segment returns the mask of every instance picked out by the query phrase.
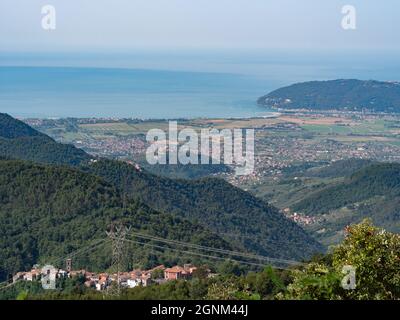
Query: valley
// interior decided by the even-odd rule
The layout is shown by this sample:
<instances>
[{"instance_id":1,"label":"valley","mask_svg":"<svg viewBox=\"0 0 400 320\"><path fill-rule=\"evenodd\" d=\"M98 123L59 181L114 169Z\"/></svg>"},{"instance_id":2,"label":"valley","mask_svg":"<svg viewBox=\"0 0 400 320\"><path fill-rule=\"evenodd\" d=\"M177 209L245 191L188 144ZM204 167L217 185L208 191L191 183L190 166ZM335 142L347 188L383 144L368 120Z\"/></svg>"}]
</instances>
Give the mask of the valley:
<instances>
[{"instance_id":1,"label":"valley","mask_svg":"<svg viewBox=\"0 0 400 320\"><path fill-rule=\"evenodd\" d=\"M0 212L2 236L0 275L3 279L12 273L22 271L38 261L53 259L61 254L68 254L104 233L114 221L123 222L150 236L158 236L177 241L185 240L189 243L220 249L232 249L249 254L261 255L269 259L303 260L324 251L324 247L299 226L266 202L221 179L210 177L194 180L173 179L154 175L134 163L98 157L68 144L60 144L48 136L5 114L0 114L0 124L4 132L13 134L0 136L0 178L2 182L0 193ZM162 263L171 264L193 262L193 257L186 255L154 254L146 247L129 260L131 264L142 266L147 263L150 268ZM100 256L95 254L91 263L86 260L79 262L91 266L107 265L111 256L103 252ZM18 240L20 232L25 228L25 238ZM207 256L200 261L208 261Z\"/></svg>"},{"instance_id":2,"label":"valley","mask_svg":"<svg viewBox=\"0 0 400 320\"><path fill-rule=\"evenodd\" d=\"M320 241L327 246L337 243L343 239L346 224L359 222L366 217L371 217L376 224L398 233L400 227L391 201L386 201L383 195L373 195L369 198L325 210L322 215L314 212L305 210L299 205L321 190L342 183L356 171L376 162L400 162L400 116L392 114L382 114L347 112L335 112L325 113L305 111L297 111L278 114L268 118L236 119L209 119L177 120L181 128L191 128L198 130L205 128L227 129L238 128L251 128L255 130L255 172L248 176L235 176L233 169L225 165L206 166L187 165L151 166L146 163L144 156L148 144L145 138L146 133L149 129L156 128L167 130L168 122L160 120L106 119L64 119L52 120L30 119L24 120L30 125L60 142L71 143L92 155L122 160L168 178L196 179L213 176L223 178L231 184L251 193L280 209L282 213L309 231ZM373 210L384 210L388 216L394 215L394 222L380 214L374 214Z\"/></svg>"}]
</instances>

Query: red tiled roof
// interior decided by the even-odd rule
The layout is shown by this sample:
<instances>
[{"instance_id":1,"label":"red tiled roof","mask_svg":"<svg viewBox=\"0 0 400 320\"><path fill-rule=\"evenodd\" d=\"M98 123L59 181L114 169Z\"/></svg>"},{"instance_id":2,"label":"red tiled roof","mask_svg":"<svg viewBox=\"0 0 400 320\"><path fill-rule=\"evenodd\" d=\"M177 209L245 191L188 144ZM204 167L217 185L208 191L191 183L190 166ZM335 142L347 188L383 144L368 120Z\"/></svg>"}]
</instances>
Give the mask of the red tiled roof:
<instances>
[{"instance_id":1,"label":"red tiled roof","mask_svg":"<svg viewBox=\"0 0 400 320\"><path fill-rule=\"evenodd\" d=\"M176 273L185 272L185 271L182 267L178 266L173 266L175 267L165 269L165 272L172 273Z\"/></svg>"}]
</instances>

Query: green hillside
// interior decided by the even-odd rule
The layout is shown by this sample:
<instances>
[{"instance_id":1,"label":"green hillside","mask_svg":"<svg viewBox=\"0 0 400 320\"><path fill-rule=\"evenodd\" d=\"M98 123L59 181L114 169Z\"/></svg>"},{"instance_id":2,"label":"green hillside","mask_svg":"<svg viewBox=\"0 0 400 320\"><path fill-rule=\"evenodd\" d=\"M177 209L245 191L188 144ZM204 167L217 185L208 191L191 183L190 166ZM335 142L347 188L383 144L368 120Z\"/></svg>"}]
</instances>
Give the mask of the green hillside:
<instances>
[{"instance_id":1,"label":"green hillside","mask_svg":"<svg viewBox=\"0 0 400 320\"><path fill-rule=\"evenodd\" d=\"M169 164L168 155L167 158L167 164L156 164L152 165L148 163L144 156L140 157L136 157L135 159L140 165L143 168L150 173L155 175L173 179L199 179L223 173L229 173L233 171L230 167L222 163L221 164L207 165L201 164L200 155L199 158L198 165L194 164L189 164L185 165L181 164Z\"/></svg>"},{"instance_id":2,"label":"green hillside","mask_svg":"<svg viewBox=\"0 0 400 320\"><path fill-rule=\"evenodd\" d=\"M89 161L91 157L83 151L71 145L60 144L49 137L35 130L26 124L11 117L9 115L0 113L0 155L4 157L25 160L29 160L41 163L73 165L78 165Z\"/></svg>"},{"instance_id":3,"label":"green hillside","mask_svg":"<svg viewBox=\"0 0 400 320\"><path fill-rule=\"evenodd\" d=\"M300 109L325 110L342 110L357 111L366 110L380 112L400 112L400 83L396 82L364 81L351 79L339 79L341 80L321 81L314 81L294 84L274 91L258 99L258 103L269 107L287 109Z\"/></svg>"},{"instance_id":4,"label":"green hillside","mask_svg":"<svg viewBox=\"0 0 400 320\"><path fill-rule=\"evenodd\" d=\"M343 231L347 225L358 223L364 219L369 218L378 226L392 232L400 233L400 164L394 163L383 163L379 164L372 164L357 171L351 175L344 178L337 179L332 182L318 188L309 194L304 195L302 199L291 206L292 211L317 217L317 222L311 225L307 226L307 230L315 234L319 240L326 245L336 243L342 239L344 235Z\"/></svg>"},{"instance_id":5,"label":"green hillside","mask_svg":"<svg viewBox=\"0 0 400 320\"><path fill-rule=\"evenodd\" d=\"M158 210L164 212L170 212L197 222L232 241L238 242L247 250L274 257L298 259L309 257L314 253L323 250L320 244L295 223L287 219L275 208L246 192L231 185L222 179L206 178L194 181L182 180L174 180L155 176L143 171L139 171L127 164L120 162L108 160L103 160L85 167L88 172L102 177L107 181L118 186L129 194Z\"/></svg>"},{"instance_id":6,"label":"green hillside","mask_svg":"<svg viewBox=\"0 0 400 320\"><path fill-rule=\"evenodd\" d=\"M88 244L93 240L105 238L105 232L112 221L123 221L135 230L145 231L146 233L182 241L221 248L233 248L218 236L209 232L199 225L170 214L160 213L137 201L131 199L128 206L124 209L121 194L114 186L104 182L101 178L69 168L34 164L20 161L0 160L0 279L4 280L8 274L28 269L35 263L52 261L51 258L64 256ZM109 266L110 258L110 248L86 256L80 262L80 266L88 266L92 269L104 270ZM142 248L134 251L135 255L131 262L141 259L148 259L149 249ZM161 259L153 263L167 261ZM74 263L79 266L79 260Z\"/></svg>"},{"instance_id":7,"label":"green hillside","mask_svg":"<svg viewBox=\"0 0 400 320\"><path fill-rule=\"evenodd\" d=\"M44 138L48 140L52 140L51 138L37 131L21 121L19 121L8 115L9 114L0 113L0 137L12 139L22 137L40 137Z\"/></svg>"},{"instance_id":8,"label":"green hillside","mask_svg":"<svg viewBox=\"0 0 400 320\"><path fill-rule=\"evenodd\" d=\"M196 181L176 180L155 176L144 170L139 171L129 164L105 159L95 162L83 161L90 158L86 153L71 146L67 146L71 150L70 157L63 157L58 163L56 155L63 154L65 145L52 142L52 155L43 146L34 153L12 152L4 153L0 151L0 156L7 156L11 158L26 159L42 163L74 164L81 163L80 169L102 178L110 184L123 191L126 199L132 198L136 199L158 211L177 215L199 224L211 231L216 232L221 236L233 243L238 244L244 249L274 257L293 259L309 258L315 253L323 250L322 246L300 227L283 216L278 210L246 192L234 187L223 180L210 178ZM6 150L14 150L11 146L20 143L19 139L3 139ZM73 154L78 154L78 159L74 158Z\"/></svg>"},{"instance_id":9,"label":"green hillside","mask_svg":"<svg viewBox=\"0 0 400 320\"><path fill-rule=\"evenodd\" d=\"M323 178L333 178L346 177L351 175L355 172L374 163L370 160L350 158L352 159L339 160L324 166L318 166L310 168L303 173L302 176L310 177Z\"/></svg>"},{"instance_id":10,"label":"green hillside","mask_svg":"<svg viewBox=\"0 0 400 320\"><path fill-rule=\"evenodd\" d=\"M316 214L325 213L332 209L339 208L350 204L359 202L377 196L384 196L387 198L392 198L400 195L400 164L375 164L362 169L356 172L343 182L335 185L329 186L312 194L305 199L297 203L292 209L312 214Z\"/></svg>"},{"instance_id":11,"label":"green hillside","mask_svg":"<svg viewBox=\"0 0 400 320\"><path fill-rule=\"evenodd\" d=\"M91 157L83 151L78 149L71 145L58 144L58 143L45 137L34 136L36 137L23 137L12 139L0 138L0 154L5 157L17 159L34 161L39 163L71 165L75 166L89 161Z\"/></svg>"}]
</instances>

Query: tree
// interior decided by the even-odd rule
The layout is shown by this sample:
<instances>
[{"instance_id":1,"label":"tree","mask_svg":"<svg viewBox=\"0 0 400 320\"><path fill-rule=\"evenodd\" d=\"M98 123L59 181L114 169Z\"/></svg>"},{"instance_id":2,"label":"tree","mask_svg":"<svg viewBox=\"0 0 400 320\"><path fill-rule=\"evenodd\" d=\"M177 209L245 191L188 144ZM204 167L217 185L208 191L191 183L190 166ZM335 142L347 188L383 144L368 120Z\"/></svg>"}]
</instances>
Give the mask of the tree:
<instances>
[{"instance_id":1,"label":"tree","mask_svg":"<svg viewBox=\"0 0 400 320\"><path fill-rule=\"evenodd\" d=\"M285 274L279 273L279 275L276 269L275 271L272 267L268 266L261 272L251 272L246 276L244 280L245 282L253 292L255 292L264 298L271 298L280 292L286 290L284 279Z\"/></svg>"},{"instance_id":2,"label":"tree","mask_svg":"<svg viewBox=\"0 0 400 320\"><path fill-rule=\"evenodd\" d=\"M259 294L252 292L247 284L241 285L238 277L233 276L225 278L221 278L215 282L209 285L208 290L206 297L207 300L260 300L261 298Z\"/></svg>"},{"instance_id":3,"label":"tree","mask_svg":"<svg viewBox=\"0 0 400 320\"><path fill-rule=\"evenodd\" d=\"M340 285L341 276L326 265L315 263L311 263L301 270L292 270L293 282L289 284L285 293L279 293L277 296L278 299L296 300L336 300L341 299L339 292L342 292Z\"/></svg>"},{"instance_id":4,"label":"tree","mask_svg":"<svg viewBox=\"0 0 400 320\"><path fill-rule=\"evenodd\" d=\"M357 299L400 299L400 235L391 233L373 226L369 220L365 220L361 224L353 226L347 228L347 236L343 243L336 248L333 255L333 266L337 272L341 271L344 265L350 265L354 267L356 271L356 289L352 290L346 291L346 298Z\"/></svg>"},{"instance_id":5,"label":"tree","mask_svg":"<svg viewBox=\"0 0 400 320\"><path fill-rule=\"evenodd\" d=\"M400 299L400 235L391 233L373 226L368 219L359 224L346 228L346 237L342 244L336 247L332 254L332 263L316 262L310 263L301 270L294 270L292 274L293 280L285 294L279 294L277 298L284 299L353 299L357 300ZM356 288L351 290L345 290L341 284L344 277L342 271L345 266L351 266L355 271Z\"/></svg>"}]
</instances>

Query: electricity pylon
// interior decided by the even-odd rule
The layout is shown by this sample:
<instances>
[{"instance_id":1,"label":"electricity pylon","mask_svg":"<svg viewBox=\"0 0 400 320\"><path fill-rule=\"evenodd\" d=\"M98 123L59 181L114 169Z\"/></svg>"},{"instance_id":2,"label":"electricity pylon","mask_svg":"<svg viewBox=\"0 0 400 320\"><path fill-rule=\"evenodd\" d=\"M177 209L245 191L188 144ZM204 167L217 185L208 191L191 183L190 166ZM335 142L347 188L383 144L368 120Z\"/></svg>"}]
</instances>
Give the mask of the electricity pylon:
<instances>
[{"instance_id":1,"label":"electricity pylon","mask_svg":"<svg viewBox=\"0 0 400 320\"><path fill-rule=\"evenodd\" d=\"M110 231L106 232L107 236L111 239L112 245L112 257L111 270L116 270L116 274L117 276L116 281L116 285L108 286L106 291L108 295L116 296L120 296L121 291L120 282L120 274L122 267L122 263L125 259L124 258L124 247L126 236L130 232L130 227L126 227L121 225L112 225Z\"/></svg>"}]
</instances>

